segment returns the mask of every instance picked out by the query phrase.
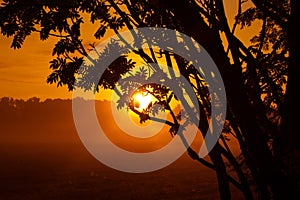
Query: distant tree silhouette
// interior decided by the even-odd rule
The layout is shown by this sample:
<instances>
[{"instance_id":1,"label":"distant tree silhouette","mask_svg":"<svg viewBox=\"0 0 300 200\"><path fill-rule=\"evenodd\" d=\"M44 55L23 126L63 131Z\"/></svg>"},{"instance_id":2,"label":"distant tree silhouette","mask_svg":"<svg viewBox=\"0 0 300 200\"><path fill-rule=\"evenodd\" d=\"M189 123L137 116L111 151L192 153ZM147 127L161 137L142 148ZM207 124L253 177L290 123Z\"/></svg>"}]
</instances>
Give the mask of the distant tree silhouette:
<instances>
[{"instance_id":1,"label":"distant tree silhouette","mask_svg":"<svg viewBox=\"0 0 300 200\"><path fill-rule=\"evenodd\" d=\"M41 41L55 36L58 40L51 54L55 57L50 63L51 72L46 81L51 84L55 83L59 86L66 85L70 91L74 88L75 78L83 61L89 54L89 49L95 49L95 44L86 45L82 39L81 26L84 22L83 13L87 14L91 23L98 27L94 35L96 41L102 39L109 30L118 33L125 29L144 27L162 27L176 30L192 37L206 49L212 57L222 76L226 89L228 105L224 130L217 144L209 154L212 163L206 162L198 157L194 150L189 148L187 153L194 159L215 170L218 178L221 199L231 199L229 182L243 192L246 199L255 199L255 193L258 199L287 199L292 198L298 188L299 176L298 170L293 170L294 160L299 153L299 136L296 126L297 113L295 109L300 109L296 100L296 69L299 62L299 39L295 28L299 13L299 2L295 0L291 1L284 0L280 1L252 0L250 7L244 8L245 1L238 0L238 10L233 27L229 26L224 7L225 1L219 0L159 0L122 0L118 1L110 0L56 1L46 1L34 0L30 1L12 0L4 0L0 10L0 26L1 34L13 38L11 47L17 49L21 47L27 36L35 32L39 33ZM200 106L200 119L199 129L203 135L208 128L208 121L210 106L209 94L202 77L186 60L177 55L164 51L156 52L150 48L149 52L137 48L132 52L139 56L147 63L160 63L159 58L163 58L170 67L178 66L180 73L192 84ZM99 87L106 89L114 89L119 79L126 76L137 64L125 53L108 67L99 82L92 82L94 71L87 66L86 73L90 75L87 81L82 79L80 83L83 88L98 91ZM160 88L152 84L153 90L149 90L145 87L140 89L149 92L157 91L157 104L163 105L164 109L170 110L174 121L169 123L171 133L176 135L179 116L175 115L169 105L168 97L175 98L169 88ZM259 21L261 25L259 34L252 37L251 43L248 47L236 36L235 32L238 27L243 28L251 27L255 21ZM241 150L241 154L237 159L231 152L226 139L226 134L231 134L238 140ZM126 88L130 87L136 83L131 79L126 86L121 89L119 106L129 106L133 111L135 106L130 104L131 100L125 98ZM99 57L104 59L110 48L122 48L115 43L111 43ZM148 72L141 70L132 76L151 77L150 72L154 69L150 67ZM144 112L138 113L142 122L149 120L150 109ZM237 175L236 180L226 169L227 161Z\"/></svg>"}]
</instances>

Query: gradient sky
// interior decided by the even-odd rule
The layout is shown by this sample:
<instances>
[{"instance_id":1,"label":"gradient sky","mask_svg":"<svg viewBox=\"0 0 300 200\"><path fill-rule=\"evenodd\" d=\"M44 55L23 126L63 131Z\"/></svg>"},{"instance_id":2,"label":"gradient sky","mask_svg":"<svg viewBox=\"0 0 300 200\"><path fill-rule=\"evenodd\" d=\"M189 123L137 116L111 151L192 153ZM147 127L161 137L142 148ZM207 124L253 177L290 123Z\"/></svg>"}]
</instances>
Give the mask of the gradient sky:
<instances>
[{"instance_id":1,"label":"gradient sky","mask_svg":"<svg viewBox=\"0 0 300 200\"><path fill-rule=\"evenodd\" d=\"M38 33L34 33L26 40L22 48L17 50L10 49L12 38L7 38L1 35L0 36L0 97L7 96L15 98L20 98L27 99L34 96L44 99L49 98L71 98L72 93L67 91L67 87L57 88L56 85L50 85L46 83L46 78L52 72L49 68L49 61L52 60L51 52L56 40L56 39L51 38L46 41L40 41ZM232 1L224 0L229 22L232 26L232 22L237 10L237 0ZM88 24L82 25L83 36L85 36L85 44L92 42L91 36L93 35L96 27L92 27ZM246 30L239 31L238 35L243 37L244 41L249 41L249 34L256 30L251 27L252 31Z\"/></svg>"}]
</instances>

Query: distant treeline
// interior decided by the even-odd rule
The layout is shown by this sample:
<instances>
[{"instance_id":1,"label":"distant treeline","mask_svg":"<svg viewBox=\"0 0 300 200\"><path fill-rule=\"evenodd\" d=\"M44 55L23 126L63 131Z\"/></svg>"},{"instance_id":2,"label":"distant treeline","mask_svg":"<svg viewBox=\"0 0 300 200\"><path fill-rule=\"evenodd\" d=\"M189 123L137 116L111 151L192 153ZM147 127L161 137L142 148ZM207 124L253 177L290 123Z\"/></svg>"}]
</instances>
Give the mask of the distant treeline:
<instances>
[{"instance_id":1,"label":"distant treeline","mask_svg":"<svg viewBox=\"0 0 300 200\"><path fill-rule=\"evenodd\" d=\"M17 124L27 123L25 124L39 122L42 118L50 120L52 119L64 117L65 118L72 118L71 111L71 100L67 99L63 100L64 99L47 99L42 102L40 98L34 97L27 99L29 100L20 99L16 99L9 97L2 97L0 100L0 124L2 124L2 127L11 124L19 123Z\"/></svg>"},{"instance_id":2,"label":"distant treeline","mask_svg":"<svg viewBox=\"0 0 300 200\"><path fill-rule=\"evenodd\" d=\"M1 98L0 99L0 108L1 112L11 110L18 110L25 109L34 105L44 104L53 103L69 102L72 100L68 99L47 99L43 101L41 101L41 99L37 97L32 97L26 100L22 99L15 99L11 97L3 97Z\"/></svg>"},{"instance_id":3,"label":"distant treeline","mask_svg":"<svg viewBox=\"0 0 300 200\"><path fill-rule=\"evenodd\" d=\"M47 99L43 101L37 97L32 97L26 100L22 99L15 99L11 97L2 97L0 100L0 125L8 121L15 120L19 120L19 122L24 121L28 121L37 120L40 118L46 118L50 120L53 119L58 119L67 118L72 119L72 99ZM96 101L96 105L104 106L105 103L102 101Z\"/></svg>"}]
</instances>

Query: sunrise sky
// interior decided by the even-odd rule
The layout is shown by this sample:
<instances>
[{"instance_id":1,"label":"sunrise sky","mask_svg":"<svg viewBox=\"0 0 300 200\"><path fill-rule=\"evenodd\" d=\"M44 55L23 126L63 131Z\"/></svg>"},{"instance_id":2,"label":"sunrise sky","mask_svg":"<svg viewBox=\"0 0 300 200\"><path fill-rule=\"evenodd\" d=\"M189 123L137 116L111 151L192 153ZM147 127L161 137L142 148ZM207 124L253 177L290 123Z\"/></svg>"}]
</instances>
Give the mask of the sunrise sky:
<instances>
[{"instance_id":1,"label":"sunrise sky","mask_svg":"<svg viewBox=\"0 0 300 200\"><path fill-rule=\"evenodd\" d=\"M64 199L100 198L127 199L155 198L171 199L175 197L182 199L215 199L219 198L217 173L196 161L213 163L207 155L209 149L218 139L217 135L224 120L223 106L223 87L219 96L218 92L206 99L217 99L216 103L203 107L201 115L197 114L199 107L198 102L205 104L203 100L195 101L186 88L178 96L174 91L174 96L167 94L158 102L160 96L155 98L152 93L151 86L148 92L135 91L130 100L131 106L125 106L119 109L123 99L116 92L104 91L96 95L96 99L101 101L84 101L80 98L71 99L77 96L91 98L95 96L91 91L84 95L80 92L69 92L67 86L57 87L56 83L47 85L47 78L52 72L49 62L54 59L52 52L55 45L59 39L51 36L45 41L41 41L39 33L33 33L27 37L21 49L10 48L13 39L2 36L0 30L0 156L3 161L0 170L1 188L0 197L4 195L22 199L27 197L31 199L43 199L48 196L50 200L65 197ZM81 38L86 48L95 41L96 45L113 35L113 31L107 31L104 37L99 41L93 37L99 26L99 22L93 25L88 15L84 13L81 28ZM141 173L137 171L123 171L108 164L117 161L126 167L130 165L141 169L156 166L156 162L148 158L157 158L160 167L170 155L176 159L161 169L150 173ZM257 22L246 29L241 30L237 28L235 34L246 46L250 45L249 40L260 31L261 23ZM234 134L224 134L222 146L228 145L233 156L242 155L237 138ZM238 9L238 0L224 0L225 11L231 29ZM130 161L131 155L137 155L142 153L147 162L137 165ZM230 171L230 176L235 169L228 165L234 163L219 153L220 157L216 157L218 162L222 159ZM1 97L8 97L27 100L33 97L38 97L42 102L16 100L12 103ZM230 191L237 199L243 194L230 183ZM142 61L132 54L127 55L139 65ZM251 6L251 0L243 5L243 11ZM202 113L208 117L201 125L196 123L203 119ZM198 151L200 156L205 155L202 161L194 157ZM103 155L109 162L105 162L95 155ZM158 63L166 66L166 62L163 56ZM220 112L215 120L213 108ZM199 132L207 125L207 134ZM121 152L123 156L119 159L114 157ZM214 169L219 172L217 166L212 165ZM214 137L206 137L210 132ZM224 48L228 48L224 39ZM175 74L179 75L179 70L175 70ZM232 128L228 124L226 131ZM163 106L162 111L156 106ZM213 112L207 115L209 109ZM212 127L217 123L218 128ZM123 172L135 172L129 174ZM214 77L215 73L210 74Z\"/></svg>"},{"instance_id":2,"label":"sunrise sky","mask_svg":"<svg viewBox=\"0 0 300 200\"><path fill-rule=\"evenodd\" d=\"M51 55L53 47L57 40L56 38L51 38L45 41L40 41L37 32L28 37L26 40L22 48L17 50L10 49L12 38L7 38L1 35L0 36L0 97L7 96L15 98L20 98L27 99L34 96L44 99L49 98L72 98L72 93L67 91L67 88L57 88L56 85L50 85L46 83L46 78L52 72L49 68L49 61L53 59ZM87 23L85 23L82 27L84 42L87 44L93 42L92 36L98 26L91 26ZM234 17L237 11L237 0L234 0L225 4L228 18L230 25L232 25ZM254 31L244 30L238 30L238 36L241 36L245 41L249 41L249 34L259 30L255 26L250 28ZM103 95L99 97L102 98L107 99L107 95ZM88 22L88 18L84 21Z\"/></svg>"}]
</instances>

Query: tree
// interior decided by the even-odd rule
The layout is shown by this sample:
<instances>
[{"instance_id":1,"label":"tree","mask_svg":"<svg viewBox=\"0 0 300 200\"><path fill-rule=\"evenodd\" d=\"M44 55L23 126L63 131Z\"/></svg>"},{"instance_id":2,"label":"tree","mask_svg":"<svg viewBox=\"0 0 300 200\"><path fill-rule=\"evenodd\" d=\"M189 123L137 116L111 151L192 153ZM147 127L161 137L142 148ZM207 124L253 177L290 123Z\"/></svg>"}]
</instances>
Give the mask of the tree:
<instances>
[{"instance_id":1,"label":"tree","mask_svg":"<svg viewBox=\"0 0 300 200\"><path fill-rule=\"evenodd\" d=\"M40 1L4 0L0 12L0 25L1 33L8 37L13 37L12 48L20 48L27 36L35 32L39 32L41 41L55 36L59 40L53 49L54 58L50 63L50 68L54 71L48 76L47 83L55 83L59 86L66 85L71 91L74 87L76 75L85 58L95 62L89 56L89 49L95 50L95 43L87 47L81 38L81 26L84 22L83 14L88 14L91 23L99 27L94 35L96 40L101 40L110 30L117 34L124 30L142 27L160 27L176 30L190 36L204 47L212 57L218 68L224 81L228 103L224 129L219 141L209 154L212 163L208 163L197 156L193 149L188 148L189 155L194 159L215 170L217 174L221 199L230 199L229 182L242 191L246 199L253 199L253 182L257 192L259 199L282 199L295 194L295 172L290 171L291 166L284 161L290 155L288 150L289 142L298 137L291 123L295 124L292 110L295 105L294 101L295 74L297 51L294 41L298 41L293 27L299 8L295 1L260 1L252 0L250 8L243 8L246 1L238 0L239 9L234 26L230 28L224 9L224 1L218 0L209 1L205 0L196 0L192 1L182 0L143 1L137 0L123 0L119 1L109 0L57 1ZM204 137L208 129L209 123L211 104L211 98L217 98L209 94L203 75L195 70L194 63L190 63L185 59L168 51L156 51L150 47L148 51L132 48L133 53L137 55L146 63L158 63L165 62L169 67L179 70L181 75L186 78L193 88L199 104L200 111L198 115L201 120L198 128ZM172 135L177 134L179 120L185 116L175 115L169 104L172 98L177 99L170 89L155 84L141 85L128 77L121 88L119 106L128 106L140 116L142 122L150 119L149 114L154 110L146 109L141 112L136 110L131 98L125 98L129 87L138 88L144 92L151 93L156 99L155 104L161 105L163 109L169 110L173 118L173 122L166 122L171 126L170 131ZM93 79L94 69L88 66L85 69L88 79L83 79L79 82L82 88L98 91L100 86L106 89L115 89L119 79L127 76L130 71L136 69L136 62L132 61L127 51L108 67L99 81ZM235 34L236 27L246 28L252 25L253 21L260 21L261 29L258 35L254 35L248 48ZM232 134L239 143L241 150L240 161L231 152L226 140L226 134ZM155 65L149 64L149 70L142 69L131 75L134 77L151 78L151 73L161 71ZM99 52L100 59L95 61L99 63L108 55L110 49L120 49L119 44L112 42L106 48L104 52ZM226 161L232 166L238 178L234 179L226 170ZM180 43L179 39L174 36L176 42ZM284 138L290 138L287 142ZM287 98L289 103L287 107Z\"/></svg>"}]
</instances>

